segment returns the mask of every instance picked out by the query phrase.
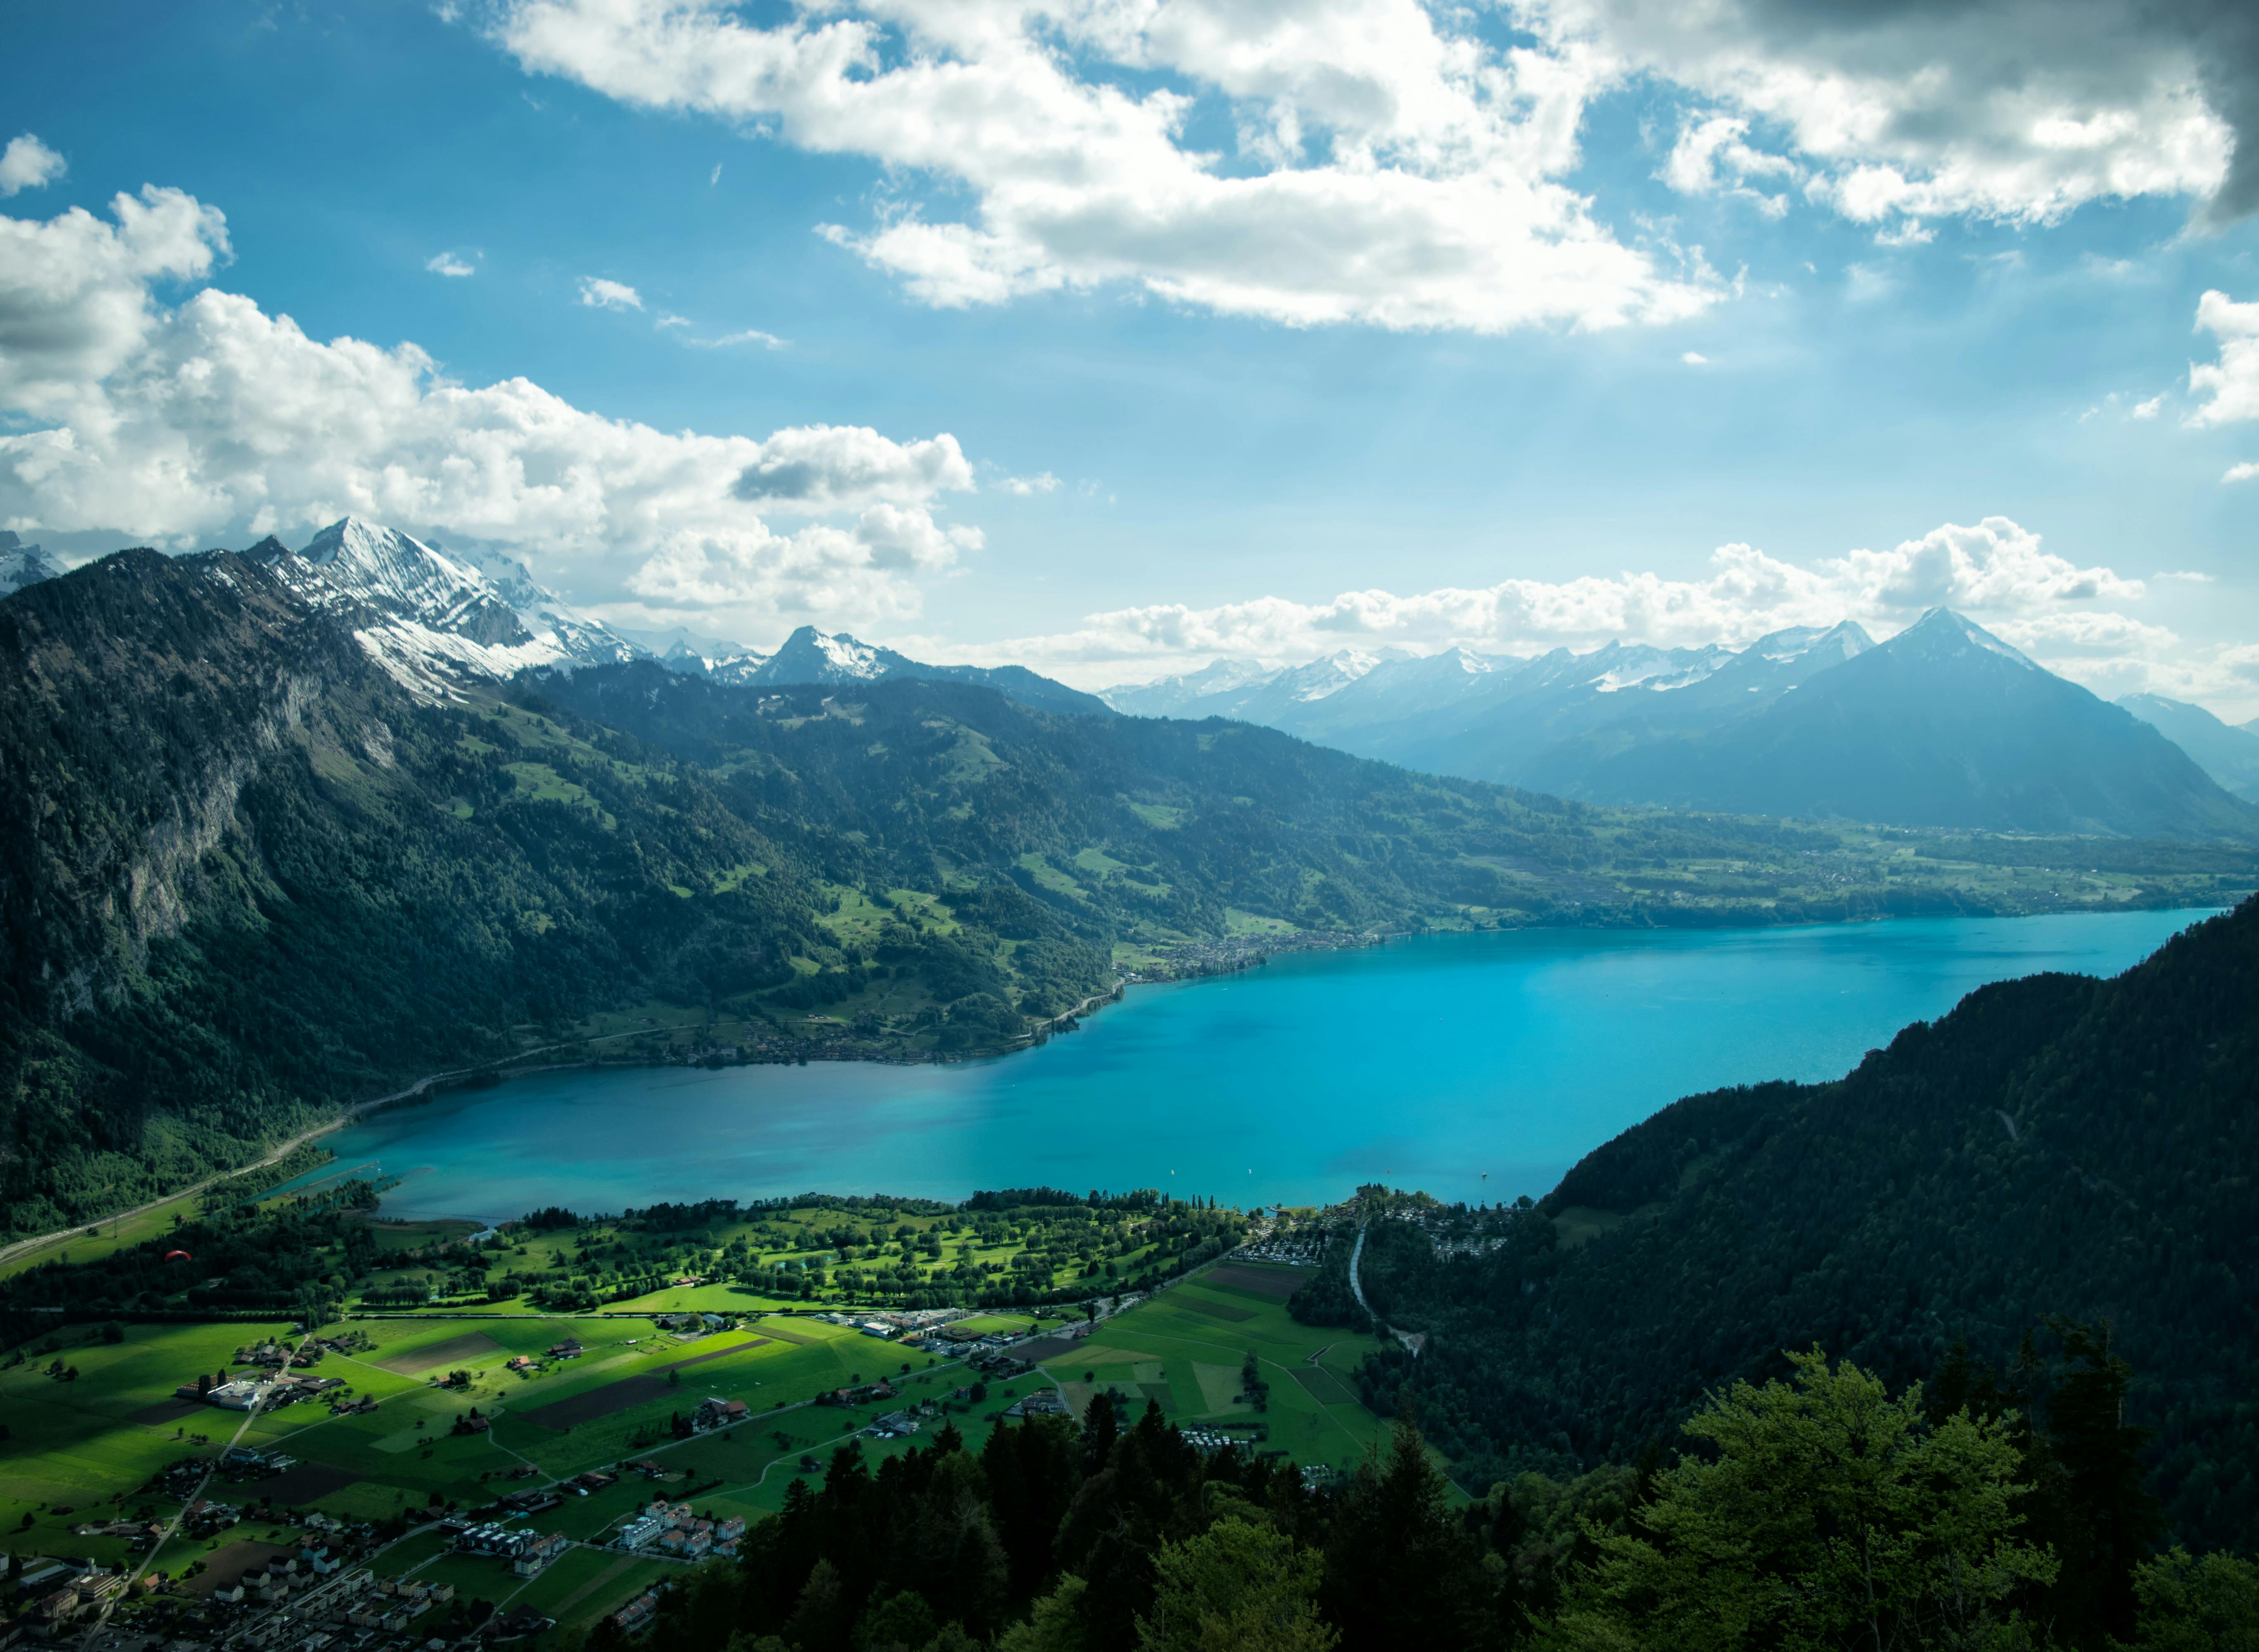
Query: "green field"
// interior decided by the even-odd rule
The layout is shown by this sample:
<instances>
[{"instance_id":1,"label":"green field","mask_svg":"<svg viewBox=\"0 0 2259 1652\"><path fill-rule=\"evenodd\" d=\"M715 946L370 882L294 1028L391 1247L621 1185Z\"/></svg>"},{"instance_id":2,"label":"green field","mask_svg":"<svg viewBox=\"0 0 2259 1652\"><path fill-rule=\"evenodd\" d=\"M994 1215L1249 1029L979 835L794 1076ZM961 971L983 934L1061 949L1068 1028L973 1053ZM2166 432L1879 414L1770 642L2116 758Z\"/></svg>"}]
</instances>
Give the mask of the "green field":
<instances>
[{"instance_id":1,"label":"green field","mask_svg":"<svg viewBox=\"0 0 2259 1652\"><path fill-rule=\"evenodd\" d=\"M1372 1339L1298 1325L1284 1309L1299 1270L1229 1262L1195 1272L1059 1348L1070 1321L1052 1321L1042 1366L1015 1379L990 1379L979 1404L955 1397L977 1379L958 1359L916 1351L808 1316L738 1312L730 1328L690 1335L640 1318L459 1314L355 1320L324 1334L363 1333L372 1345L325 1356L315 1369L377 1404L371 1413L332 1415L317 1400L254 1417L173 1400L176 1383L229 1367L239 1348L289 1328L279 1324L132 1326L116 1344L80 1328L1 1371L0 1548L18 1554L118 1564L134 1558L127 1538L70 1534L87 1519L166 1517L178 1506L142 1490L168 1463L216 1454L232 1440L297 1459L281 1481L212 1484L206 1495L244 1506L247 1518L230 1530L168 1545L160 1569L176 1577L235 1542L289 1540L310 1513L383 1523L431 1506L479 1507L506 1491L557 1484L588 1469L643 1461L652 1466L531 1518L533 1527L599 1546L652 1496L689 1500L704 1514L758 1520L851 1440L873 1462L926 1442L945 1421L977 1451L1015 1399L1055 1386L1079 1415L1110 1389L1140 1414L1149 1400L1186 1430L1226 1429L1248 1449L1346 1470L1372 1448L1384 1425L1354 1399L1354 1373ZM454 1584L460 1598L528 1605L569 1623L593 1621L677 1565L599 1549L573 1549L537 1579L518 1578L500 1561L446 1553L437 1533L413 1532L378 1556L379 1571ZM709 1397L745 1401L750 1420L730 1428L676 1439L669 1422ZM944 1413L908 1440L862 1434L878 1414L929 1400ZM852 1406L812 1403L819 1394L886 1377L901 1396ZM1030 1314L987 1314L959 1321L980 1332L1043 1330ZM1249 1354L1268 1388L1259 1409L1243 1391ZM481 1435L451 1431L474 1406L492 1425ZM582 1344L578 1357L550 1358L546 1350L570 1336ZM57 1359L79 1373L68 1381L45 1373ZM508 1369L518 1355L535 1361L531 1372Z\"/></svg>"},{"instance_id":2,"label":"green field","mask_svg":"<svg viewBox=\"0 0 2259 1652\"><path fill-rule=\"evenodd\" d=\"M952 1359L889 1344L810 1317L745 1316L738 1328L692 1337L660 1330L645 1319L486 1316L353 1321L373 1346L325 1357L315 1370L376 1403L374 1412L335 1416L315 1400L253 1418L174 1399L175 1385L228 1368L238 1348L287 1328L277 1325L131 1326L115 1345L75 1335L0 1372L9 1435L0 1445L0 1547L48 1553L61 1529L94 1512L167 1506L139 1491L165 1465L235 1439L327 1471L295 1506L347 1518L381 1519L433 1500L471 1506L488 1501L513 1470L532 1467L536 1484L645 1455L667 1470L661 1490L709 1485L758 1510L781 1492L770 1466L844 1439L877 1411L945 1393L972 1380ZM1255 1349L1272 1386L1265 1421L1272 1446L1306 1462L1348 1462L1374 1436L1375 1425L1335 1382L1348 1378L1370 1341L1296 1326L1278 1298L1201 1276L1111 1320L1047 1369L1080 1411L1096 1385L1158 1401L1175 1421L1253 1419L1216 1385ZM655 1489L641 1481L570 1502L543 1522L593 1540ZM745 1401L749 1423L678 1442L667 1425L709 1397ZM809 1404L820 1393L884 1377L903 1386L904 1399L858 1411ZM951 1419L972 1434L1034 1378ZM973 1329L1026 1331L1041 1323L1027 1314L984 1314L962 1321ZM103 1559L125 1539L72 1539L72 1552ZM483 1435L450 1432L474 1406L493 1424ZM577 1358L549 1359L545 1350L570 1336L584 1346ZM42 1374L54 1359L76 1369L73 1381ZM531 1373L507 1369L515 1355L537 1361ZM460 1371L467 1385L440 1386Z\"/></svg>"},{"instance_id":3,"label":"green field","mask_svg":"<svg viewBox=\"0 0 2259 1652\"><path fill-rule=\"evenodd\" d=\"M1286 1314L1284 1298L1306 1271L1265 1264L1226 1264L1226 1275L1263 1280L1263 1286L1225 1281L1211 1268L1162 1291L1129 1313L1103 1321L1070 1353L1045 1361L1043 1370L1058 1381L1079 1415L1094 1394L1115 1389L1130 1399L1134 1415L1150 1400L1158 1403L1170 1421L1190 1431L1209 1425L1260 1426L1264 1437L1254 1449L1280 1451L1298 1463L1349 1469L1381 1436L1386 1425L1355 1399L1354 1371L1376 1344L1372 1338L1342 1330L1303 1326ZM1244 1363L1251 1351L1269 1387L1263 1410L1240 1400Z\"/></svg>"}]
</instances>

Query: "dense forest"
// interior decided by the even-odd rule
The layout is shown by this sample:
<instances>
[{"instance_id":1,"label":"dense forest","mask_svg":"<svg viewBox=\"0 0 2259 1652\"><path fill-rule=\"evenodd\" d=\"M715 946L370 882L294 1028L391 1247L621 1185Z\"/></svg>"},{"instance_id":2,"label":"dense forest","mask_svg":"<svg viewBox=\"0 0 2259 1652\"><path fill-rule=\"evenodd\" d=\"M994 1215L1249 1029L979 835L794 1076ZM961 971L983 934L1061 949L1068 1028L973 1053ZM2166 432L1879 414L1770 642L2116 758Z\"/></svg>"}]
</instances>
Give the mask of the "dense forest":
<instances>
[{"instance_id":1,"label":"dense forest","mask_svg":"<svg viewBox=\"0 0 2259 1652\"><path fill-rule=\"evenodd\" d=\"M1938 1372L1958 1349L2045 1410L2062 1342L2042 1329L2049 1319L2104 1323L2140 1373L2126 1399L2172 1532L2193 1543L2259 1546L2259 1342L2248 1273L2258 1234L2259 902L2232 913L2198 924L2116 980L2048 975L1981 988L1937 1022L1912 1025L1839 1082L1740 1087L1680 1101L1587 1156L1542 1203L1473 1211L1372 1193L1359 1276L1373 1313L1400 1330L1428 1333L1420 1354L1396 1344L1364 1373L1370 1404L1415 1406L1431 1435L1477 1485L1526 1465L1563 1473L1671 1441L1679 1424L1720 1384L1786 1375L1792 1350L1817 1345L1897 1385ZM1321 1321L1360 1314L1346 1287L1347 1246L1338 1243L1296 1312Z\"/></svg>"},{"instance_id":2,"label":"dense forest","mask_svg":"<svg viewBox=\"0 0 2259 1652\"><path fill-rule=\"evenodd\" d=\"M0 600L0 1236L47 1231L177 1188L313 1123L434 1072L559 1048L598 1012L672 1004L806 1038L819 1025L866 1052L937 1056L1008 1049L1113 987L1118 957L1196 943L1250 923L1362 932L1526 923L1707 924L2200 899L2252 881L2253 851L2159 848L2156 871L2096 869L2085 881L1959 856L1961 845L1784 824L1592 808L1503 788L1414 775L1244 725L1052 715L974 684L904 680L854 687L734 688L640 663L419 699L355 642L350 607L311 610L254 560L125 552Z\"/></svg>"}]
</instances>

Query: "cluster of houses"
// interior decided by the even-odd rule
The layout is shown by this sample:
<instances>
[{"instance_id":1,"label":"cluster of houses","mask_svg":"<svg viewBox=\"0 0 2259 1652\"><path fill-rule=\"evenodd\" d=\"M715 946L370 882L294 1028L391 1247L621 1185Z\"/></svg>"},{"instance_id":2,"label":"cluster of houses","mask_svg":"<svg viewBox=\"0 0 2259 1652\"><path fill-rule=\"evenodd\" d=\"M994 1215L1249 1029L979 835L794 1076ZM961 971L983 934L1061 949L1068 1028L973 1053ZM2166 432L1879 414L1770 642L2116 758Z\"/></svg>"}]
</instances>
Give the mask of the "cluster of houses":
<instances>
[{"instance_id":1,"label":"cluster of houses","mask_svg":"<svg viewBox=\"0 0 2259 1652\"><path fill-rule=\"evenodd\" d=\"M479 1556L492 1556L508 1561L515 1575L528 1577L537 1576L572 1547L572 1540L562 1532L538 1533L525 1527L508 1526L497 1520L467 1526L456 1534L454 1547L458 1551Z\"/></svg>"},{"instance_id":2,"label":"cluster of houses","mask_svg":"<svg viewBox=\"0 0 2259 1652\"><path fill-rule=\"evenodd\" d=\"M694 1561L713 1556L734 1558L745 1530L745 1519L734 1515L718 1522L695 1514L688 1502L669 1505L664 1498L658 1498L628 1522L616 1540L616 1547L632 1551L647 1551L668 1557Z\"/></svg>"},{"instance_id":3,"label":"cluster of houses","mask_svg":"<svg viewBox=\"0 0 2259 1652\"><path fill-rule=\"evenodd\" d=\"M659 1591L655 1588L638 1597L612 1614L612 1620L625 1634L632 1636L647 1626L656 1613L659 1599Z\"/></svg>"},{"instance_id":4,"label":"cluster of houses","mask_svg":"<svg viewBox=\"0 0 2259 1652\"><path fill-rule=\"evenodd\" d=\"M95 1568L62 1580L33 1603L28 1626L35 1632L53 1635L61 1634L75 1619L98 1610L103 1601L124 1591L127 1580L122 1573ZM36 1587L44 1582L52 1581L63 1569L52 1567L23 1580L27 1586Z\"/></svg>"},{"instance_id":5,"label":"cluster of houses","mask_svg":"<svg viewBox=\"0 0 2259 1652\"><path fill-rule=\"evenodd\" d=\"M1302 1266L1316 1266L1322 1264L1329 1237L1322 1228L1286 1229L1278 1228L1268 1236L1244 1245L1232 1254L1235 1259Z\"/></svg>"},{"instance_id":6,"label":"cluster of houses","mask_svg":"<svg viewBox=\"0 0 2259 1652\"><path fill-rule=\"evenodd\" d=\"M379 1579L362 1573L348 1582L346 1598L341 1602L343 1621L353 1627L396 1634L403 1633L414 1620L432 1606L452 1603L455 1593L453 1584L425 1583L408 1578Z\"/></svg>"},{"instance_id":7,"label":"cluster of houses","mask_svg":"<svg viewBox=\"0 0 2259 1652\"><path fill-rule=\"evenodd\" d=\"M226 1372L198 1374L196 1379L176 1385L175 1396L230 1409L248 1412L275 1408L345 1387L343 1378L265 1371L231 1378Z\"/></svg>"}]
</instances>

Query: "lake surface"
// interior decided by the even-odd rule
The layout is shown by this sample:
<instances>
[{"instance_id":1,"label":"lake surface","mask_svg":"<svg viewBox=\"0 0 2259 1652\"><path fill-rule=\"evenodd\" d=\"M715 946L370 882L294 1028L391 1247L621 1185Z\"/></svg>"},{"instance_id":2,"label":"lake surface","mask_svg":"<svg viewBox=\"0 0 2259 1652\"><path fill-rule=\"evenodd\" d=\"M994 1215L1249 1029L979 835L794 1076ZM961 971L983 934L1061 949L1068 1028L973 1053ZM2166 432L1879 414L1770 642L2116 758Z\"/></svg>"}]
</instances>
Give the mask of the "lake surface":
<instances>
[{"instance_id":1,"label":"lake surface","mask_svg":"<svg viewBox=\"0 0 2259 1652\"><path fill-rule=\"evenodd\" d=\"M329 1138L342 1167L368 1166L402 1180L384 1199L387 1214L504 1219L552 1202L585 1213L704 1197L758 1198L817 1190L961 1199L975 1189L1050 1184L1079 1191L1153 1186L1231 1204L1329 1202L1376 1178L1469 1202L1541 1194L1582 1154L1678 1097L1741 1081L1836 1077L1912 1020L1935 1018L1978 984L2054 969L2115 974L2208 912L2181 911L1636 934L1548 930L1411 938L1365 952L1288 955L1232 978L1134 989L1075 1033L1021 1055L951 1065L578 1071L533 1077L382 1114Z\"/></svg>"}]
</instances>

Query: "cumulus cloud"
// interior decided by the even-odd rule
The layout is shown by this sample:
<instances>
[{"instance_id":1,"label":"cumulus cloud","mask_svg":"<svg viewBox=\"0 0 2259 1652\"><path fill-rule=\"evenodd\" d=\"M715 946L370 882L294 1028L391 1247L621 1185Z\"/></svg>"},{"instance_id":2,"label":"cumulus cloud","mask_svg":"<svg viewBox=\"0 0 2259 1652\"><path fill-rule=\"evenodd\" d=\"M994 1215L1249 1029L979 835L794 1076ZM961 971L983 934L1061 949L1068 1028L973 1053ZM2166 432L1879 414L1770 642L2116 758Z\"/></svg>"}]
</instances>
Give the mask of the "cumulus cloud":
<instances>
[{"instance_id":1,"label":"cumulus cloud","mask_svg":"<svg viewBox=\"0 0 2259 1652\"><path fill-rule=\"evenodd\" d=\"M428 260L424 267L427 272L450 278L467 278L476 274L476 261L481 255L474 252L467 256L452 252L443 252Z\"/></svg>"},{"instance_id":2,"label":"cumulus cloud","mask_svg":"<svg viewBox=\"0 0 2259 1652\"><path fill-rule=\"evenodd\" d=\"M1001 491L1021 496L1030 496L1056 491L1061 485L1059 479L1048 471L1031 476L1006 476L996 484Z\"/></svg>"},{"instance_id":3,"label":"cumulus cloud","mask_svg":"<svg viewBox=\"0 0 2259 1652\"><path fill-rule=\"evenodd\" d=\"M42 188L63 175L68 167L64 157L44 144L36 135L26 132L12 139L0 153L0 197L12 196L25 189Z\"/></svg>"},{"instance_id":4,"label":"cumulus cloud","mask_svg":"<svg viewBox=\"0 0 2259 1652\"><path fill-rule=\"evenodd\" d=\"M1092 615L1077 631L1001 644L1005 656L1116 670L1145 660L1165 669L1219 654L1297 660L1353 644L1392 644L1423 650L1457 644L1487 652L1526 653L1553 646L1591 647L1615 639L1667 646L1742 645L1773 630L1856 619L1882 631L1892 631L1932 606L1947 605L1994 621L2059 626L2047 635L2069 637L2120 617L2050 611L2067 602L2140 599L2145 586L2103 566L2082 567L2043 550L2038 535L1996 516L1971 525L1947 524L1885 551L1860 550L1803 566L1738 543L1716 549L1706 578L1675 580L1646 572L1554 581L1513 578L1487 587L1400 595L1379 589L1349 592L1315 604L1272 596L1208 608L1165 603Z\"/></svg>"},{"instance_id":5,"label":"cumulus cloud","mask_svg":"<svg viewBox=\"0 0 2259 1652\"><path fill-rule=\"evenodd\" d=\"M582 277L579 284L579 302L584 306L639 311L644 308L642 298L633 287L608 279L598 277Z\"/></svg>"},{"instance_id":6,"label":"cumulus cloud","mask_svg":"<svg viewBox=\"0 0 2259 1652\"><path fill-rule=\"evenodd\" d=\"M1272 9L1200 0L1127 6L1080 0L1032 5L899 0L806 8L760 27L716 0L508 0L495 34L527 70L567 77L637 106L698 110L821 153L857 154L952 188L974 203L967 217L930 217L918 199L881 212L870 225L823 225L823 232L936 305L994 304L1022 295L1125 283L1184 304L1300 325L1340 323L1499 331L1536 324L1599 327L1688 316L1712 302L1719 287L1692 251L1621 240L1563 180L1578 164L1578 122L1612 67L1585 46L1488 45L1468 18L1446 16L1411 0L1314 0ZM1228 110L1236 139L1229 155L1194 145L1187 130L1204 107Z\"/></svg>"},{"instance_id":7,"label":"cumulus cloud","mask_svg":"<svg viewBox=\"0 0 2259 1652\"><path fill-rule=\"evenodd\" d=\"M2202 399L2186 420L2191 425L2207 426L2259 418L2259 302L2235 303L2221 291L2211 290L2202 295L2197 312L2196 331L2211 333L2218 341L2219 359L2216 362L2191 365L2188 378L2191 395Z\"/></svg>"},{"instance_id":8,"label":"cumulus cloud","mask_svg":"<svg viewBox=\"0 0 2259 1652\"><path fill-rule=\"evenodd\" d=\"M1888 247L1922 244L1942 217L2052 224L2088 202L2162 196L2203 198L2225 215L2259 205L2259 22L2233 0L1885 0L1833 9L1796 0L1504 0L1496 28L1480 12L1399 0L1298 0L1264 7L1205 0L835 0L755 20L725 0L496 0L492 35L528 72L567 77L633 106L697 111L813 152L866 156L900 182L869 223L816 226L930 304L958 307L1122 283L1187 305L1286 323L1475 330L1669 321L1701 310L1721 292L1698 250L1608 224L1572 185L1585 116L1596 97L1643 82L1678 92L1685 110L1660 176L1684 194L1738 196L1775 217L1800 199L1864 224Z\"/></svg>"},{"instance_id":9,"label":"cumulus cloud","mask_svg":"<svg viewBox=\"0 0 2259 1652\"><path fill-rule=\"evenodd\" d=\"M746 346L756 346L769 350L780 350L787 347L788 341L776 335L759 330L747 329L721 336L712 339L686 338L685 342L700 347L713 348L730 348Z\"/></svg>"},{"instance_id":10,"label":"cumulus cloud","mask_svg":"<svg viewBox=\"0 0 2259 1652\"><path fill-rule=\"evenodd\" d=\"M1687 192L1796 182L1807 198L1857 222L1894 225L1892 240L1927 239L1913 220L1961 215L2029 224L2053 223L2087 202L2152 196L2239 196L2252 165L2250 87L2259 83L2258 36L2226 0L2170 0L2150 7L2118 0L1882 0L1856 6L1814 6L1803 0L1532 0L1538 28L1557 49L1575 44L1686 90L1697 99L1664 176ZM1761 128L1771 142L1755 146L1748 139Z\"/></svg>"},{"instance_id":11,"label":"cumulus cloud","mask_svg":"<svg viewBox=\"0 0 2259 1652\"><path fill-rule=\"evenodd\" d=\"M112 222L75 210L43 223L0 217L0 412L18 427L0 436L0 521L179 543L308 527L351 513L419 531L511 546L574 579L585 595L626 591L678 605L821 613L843 624L916 613L920 578L980 544L979 532L934 520L940 496L974 487L973 468L950 435L901 443L866 427L815 426L780 431L764 439L662 431L580 409L522 378L474 388L453 381L414 344L386 348L347 337L320 343L247 298L205 287L168 307L156 285L204 276L228 250L223 217L180 191L153 189L111 203Z\"/></svg>"}]
</instances>

